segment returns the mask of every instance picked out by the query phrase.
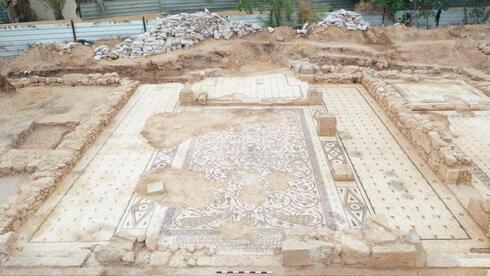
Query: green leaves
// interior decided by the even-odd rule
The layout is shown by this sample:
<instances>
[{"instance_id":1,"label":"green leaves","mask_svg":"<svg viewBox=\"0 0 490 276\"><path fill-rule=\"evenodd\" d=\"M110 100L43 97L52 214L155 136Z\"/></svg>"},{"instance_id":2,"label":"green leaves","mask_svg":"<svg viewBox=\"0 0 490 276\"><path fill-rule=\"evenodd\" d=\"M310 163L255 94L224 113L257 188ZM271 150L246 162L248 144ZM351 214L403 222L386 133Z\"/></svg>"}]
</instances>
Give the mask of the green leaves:
<instances>
[{"instance_id":1,"label":"green leaves","mask_svg":"<svg viewBox=\"0 0 490 276\"><path fill-rule=\"evenodd\" d=\"M62 12L65 4L66 0L41 0L42 3L53 12L56 20L59 20L64 19Z\"/></svg>"}]
</instances>

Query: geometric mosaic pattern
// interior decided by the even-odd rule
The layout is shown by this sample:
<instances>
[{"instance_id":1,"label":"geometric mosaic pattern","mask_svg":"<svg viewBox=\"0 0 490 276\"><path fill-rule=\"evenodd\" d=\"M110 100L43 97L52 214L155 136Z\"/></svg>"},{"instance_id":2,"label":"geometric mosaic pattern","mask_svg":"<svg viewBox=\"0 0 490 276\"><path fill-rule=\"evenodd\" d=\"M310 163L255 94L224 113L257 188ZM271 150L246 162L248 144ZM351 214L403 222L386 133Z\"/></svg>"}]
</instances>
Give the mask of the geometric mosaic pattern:
<instances>
[{"instance_id":1,"label":"geometric mosaic pattern","mask_svg":"<svg viewBox=\"0 0 490 276\"><path fill-rule=\"evenodd\" d=\"M359 188L356 186L338 186L337 189L341 197L342 204L344 208L348 215L349 223L353 228L359 228L364 220L368 214L368 210L361 193Z\"/></svg>"},{"instance_id":2,"label":"geometric mosaic pattern","mask_svg":"<svg viewBox=\"0 0 490 276\"><path fill-rule=\"evenodd\" d=\"M208 178L229 184L224 188L214 190L216 200L207 207L198 209L171 209L167 213L162 230L164 234L180 236L174 240L183 241L189 239L191 243L197 243L196 238L214 243L219 229L229 220L240 221L266 235L276 236L275 241L281 234L275 230L297 225L336 228L323 182L321 178L306 126L305 115L302 109L279 110L282 120L273 122L255 123L243 125L241 130L220 130L204 134L192 140L186 154L185 168L201 173ZM261 183L267 196L265 203L258 206L241 203L239 196L244 184L229 177L229 173L238 170L253 171L262 179ZM283 172L291 178L287 190L281 191L272 191L264 177L271 171Z\"/></svg>"},{"instance_id":3,"label":"geometric mosaic pattern","mask_svg":"<svg viewBox=\"0 0 490 276\"><path fill-rule=\"evenodd\" d=\"M259 76L231 77L225 77L207 78L193 85L192 89L197 92L204 91L208 92L208 99L212 100L221 99L232 96L245 99L279 99L302 98L306 96L308 84L293 77L286 73L272 73Z\"/></svg>"},{"instance_id":4,"label":"geometric mosaic pattern","mask_svg":"<svg viewBox=\"0 0 490 276\"><path fill-rule=\"evenodd\" d=\"M331 88L327 87L320 89L323 93L323 100L328 111L336 114L338 134L342 133L342 143L358 177L360 185L375 213L389 214L399 228L406 229L415 227L422 239L466 239L470 238L456 217L438 196L431 184L420 171L397 141L393 133L398 131L395 127L387 126L374 109L376 104L364 90L357 87Z\"/></svg>"},{"instance_id":5,"label":"geometric mosaic pattern","mask_svg":"<svg viewBox=\"0 0 490 276\"><path fill-rule=\"evenodd\" d=\"M357 181L344 181L338 182L336 181L337 188L343 208L346 213L349 224L352 228L359 228L362 224L362 223L369 213L367 205L364 200L360 190L357 185ZM337 141L336 139L328 139L321 142L330 167L331 168L335 165L341 165L350 166L346 155L341 145Z\"/></svg>"}]
</instances>

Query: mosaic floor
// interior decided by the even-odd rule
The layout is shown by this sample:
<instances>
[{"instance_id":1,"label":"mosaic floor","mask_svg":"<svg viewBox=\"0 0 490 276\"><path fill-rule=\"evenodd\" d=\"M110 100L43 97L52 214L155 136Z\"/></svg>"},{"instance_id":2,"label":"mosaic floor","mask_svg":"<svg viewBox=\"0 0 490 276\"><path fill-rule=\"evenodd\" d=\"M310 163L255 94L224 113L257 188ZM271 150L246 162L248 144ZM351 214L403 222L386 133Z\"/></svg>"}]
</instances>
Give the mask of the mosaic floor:
<instances>
[{"instance_id":1,"label":"mosaic floor","mask_svg":"<svg viewBox=\"0 0 490 276\"><path fill-rule=\"evenodd\" d=\"M307 92L308 84L295 78L291 73L287 72L282 73L275 73L265 74L258 76L228 77L207 78L204 80L193 85L192 89L198 93L204 91L208 93L208 100L213 101L224 101L232 98L235 102L240 101L250 102L286 100L291 99L301 99L305 97Z\"/></svg>"},{"instance_id":2,"label":"mosaic floor","mask_svg":"<svg viewBox=\"0 0 490 276\"><path fill-rule=\"evenodd\" d=\"M488 103L487 97L479 91L463 82L445 82L444 83L436 82L404 83L406 82L395 83L391 84L412 104L440 105L457 102L463 102L470 105L476 105L486 103Z\"/></svg>"},{"instance_id":3,"label":"mosaic floor","mask_svg":"<svg viewBox=\"0 0 490 276\"><path fill-rule=\"evenodd\" d=\"M361 86L351 85L321 86L325 105L321 107L276 107L266 109L283 114L279 122L262 122L247 124L240 131L225 129L215 131L187 140L175 148L160 150L153 149L140 134L147 118L157 112L194 112L205 108L219 113L221 109L237 109L238 107L178 107L178 93L182 87L180 84L142 85L117 117L115 123L105 131L70 174L56 192L42 207L19 234L24 246L23 254L33 254L43 248L54 251L67 250L109 240L117 232L159 234L165 243L204 243L216 245L219 253L243 253L270 254L280 241L280 229L298 224L335 229L357 229L365 218L376 213L389 214L400 228L415 227L425 241L436 242L447 247L444 241L461 242L462 246L481 246L484 237L450 193L418 157ZM199 209L174 209L154 203L135 194L134 189L141 174L153 168L163 166L192 169L218 181L228 181L226 187L215 191L216 200L207 207ZM267 199L261 206L250 206L241 202L239 196L243 183L225 180L225 172L232 164L255 173L262 183ZM223 224L231 220L246 221L264 235L254 245L232 246L219 240L216 233ZM339 133L338 137L320 138L316 135L314 117L324 109L337 115ZM355 181L333 181L329 167L339 162L352 166L355 172ZM266 177L272 171L279 171L291 178L285 191L275 191L269 187ZM239 107L262 113L265 107Z\"/></svg>"}]
</instances>

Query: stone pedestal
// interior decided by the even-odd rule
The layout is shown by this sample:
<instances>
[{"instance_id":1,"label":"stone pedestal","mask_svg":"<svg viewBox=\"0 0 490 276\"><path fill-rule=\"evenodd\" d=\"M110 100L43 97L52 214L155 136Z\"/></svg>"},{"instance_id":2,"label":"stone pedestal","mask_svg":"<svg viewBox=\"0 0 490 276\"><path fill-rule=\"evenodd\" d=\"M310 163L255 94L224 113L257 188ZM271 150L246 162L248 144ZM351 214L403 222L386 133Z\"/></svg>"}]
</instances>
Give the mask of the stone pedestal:
<instances>
[{"instance_id":1,"label":"stone pedestal","mask_svg":"<svg viewBox=\"0 0 490 276\"><path fill-rule=\"evenodd\" d=\"M332 175L335 181L353 181L354 177L351 168L346 164L333 164L331 170Z\"/></svg>"},{"instance_id":2,"label":"stone pedestal","mask_svg":"<svg viewBox=\"0 0 490 276\"><path fill-rule=\"evenodd\" d=\"M317 134L320 136L335 136L336 134L336 118L334 114L332 113L324 113L320 114L317 120L318 120L317 129Z\"/></svg>"},{"instance_id":3,"label":"stone pedestal","mask_svg":"<svg viewBox=\"0 0 490 276\"><path fill-rule=\"evenodd\" d=\"M315 89L310 87L307 93L307 101L309 105L322 105L323 101L321 92Z\"/></svg>"},{"instance_id":4,"label":"stone pedestal","mask_svg":"<svg viewBox=\"0 0 490 276\"><path fill-rule=\"evenodd\" d=\"M189 86L185 86L181 91L179 95L180 104L183 105L192 105L194 101L194 98L193 93L190 87Z\"/></svg>"}]
</instances>

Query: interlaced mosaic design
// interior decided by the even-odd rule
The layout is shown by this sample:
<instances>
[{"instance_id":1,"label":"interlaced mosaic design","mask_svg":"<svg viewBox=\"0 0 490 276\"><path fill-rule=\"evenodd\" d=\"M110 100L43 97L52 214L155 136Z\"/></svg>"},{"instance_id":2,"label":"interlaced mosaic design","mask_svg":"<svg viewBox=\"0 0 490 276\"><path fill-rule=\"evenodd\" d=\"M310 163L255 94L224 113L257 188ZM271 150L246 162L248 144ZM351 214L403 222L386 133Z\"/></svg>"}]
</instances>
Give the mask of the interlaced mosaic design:
<instances>
[{"instance_id":1,"label":"interlaced mosaic design","mask_svg":"<svg viewBox=\"0 0 490 276\"><path fill-rule=\"evenodd\" d=\"M276 230L299 225L336 228L331 212L323 181L320 176L318 166L307 127L305 113L300 109L279 110L282 119L278 121L246 124L239 131L231 129L220 130L202 135L192 141L185 162L185 168L199 172L213 180L227 183L226 187L215 190L215 201L207 207L199 209L169 209L163 225L163 232L167 235L186 235L199 236L202 242L202 235L217 235L224 223L231 220L238 221L255 229L272 230L264 232L264 235L270 234L280 240ZM267 197L262 205L251 205L240 201L240 193L245 184L231 175L238 171L255 172ZM291 178L285 191L273 191L266 177L272 171L280 171ZM183 241L187 238L177 239ZM212 241L214 237L207 240Z\"/></svg>"}]
</instances>

